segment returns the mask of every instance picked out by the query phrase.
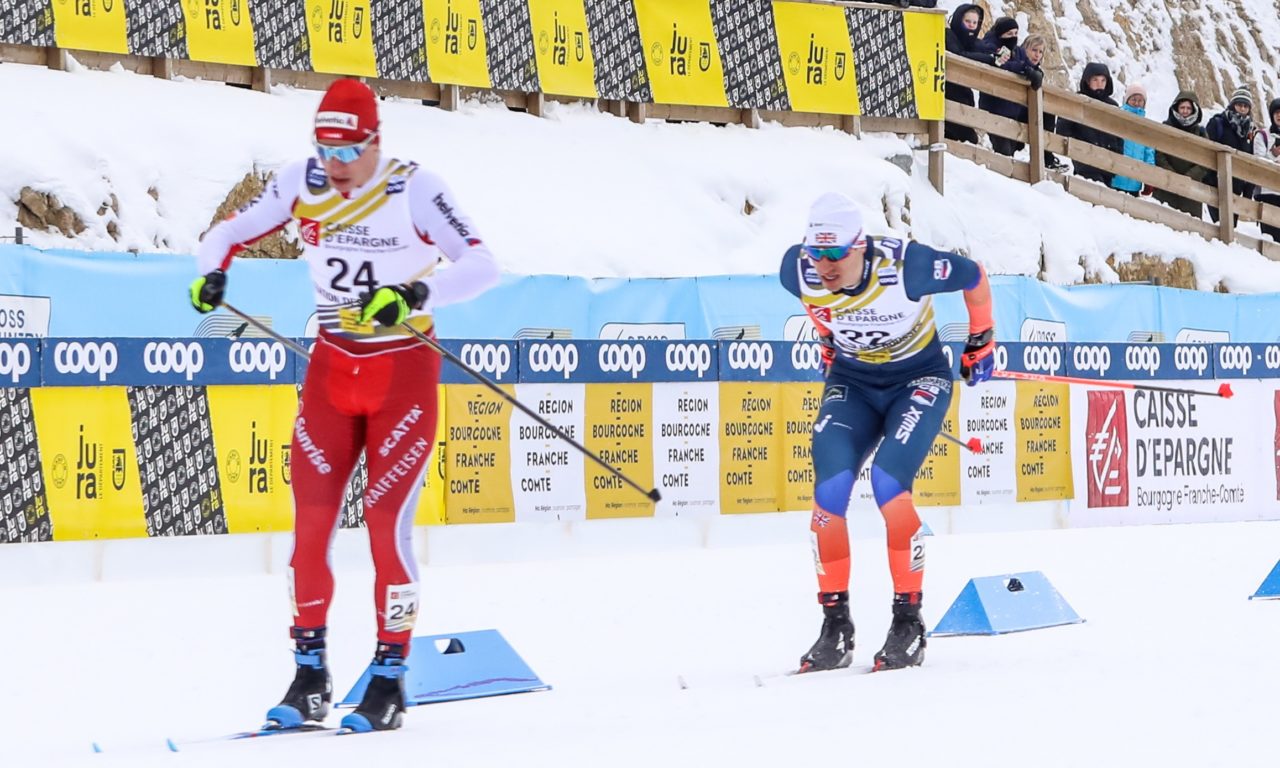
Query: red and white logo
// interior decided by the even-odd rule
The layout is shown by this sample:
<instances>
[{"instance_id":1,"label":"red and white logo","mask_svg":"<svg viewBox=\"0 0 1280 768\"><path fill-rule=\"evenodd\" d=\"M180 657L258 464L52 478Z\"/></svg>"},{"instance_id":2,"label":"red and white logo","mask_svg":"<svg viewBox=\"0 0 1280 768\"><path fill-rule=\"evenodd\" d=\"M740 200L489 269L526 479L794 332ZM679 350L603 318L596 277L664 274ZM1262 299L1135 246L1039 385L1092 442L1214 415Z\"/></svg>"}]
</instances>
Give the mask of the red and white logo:
<instances>
[{"instance_id":1,"label":"red and white logo","mask_svg":"<svg viewBox=\"0 0 1280 768\"><path fill-rule=\"evenodd\" d=\"M950 276L952 269L952 265L950 259L935 259L933 267L933 277L937 280L946 280Z\"/></svg>"},{"instance_id":2,"label":"red and white logo","mask_svg":"<svg viewBox=\"0 0 1280 768\"><path fill-rule=\"evenodd\" d=\"M315 120L315 126L317 129L322 128L334 128L354 131L358 128L359 120L358 116L352 113L331 111L323 111L317 113Z\"/></svg>"},{"instance_id":3,"label":"red and white logo","mask_svg":"<svg viewBox=\"0 0 1280 768\"><path fill-rule=\"evenodd\" d=\"M1127 424L1124 394L1117 391L1089 391L1085 440L1087 448L1086 466L1087 478L1087 504L1089 508L1127 506L1129 497L1129 479L1127 465Z\"/></svg>"},{"instance_id":4,"label":"red and white logo","mask_svg":"<svg viewBox=\"0 0 1280 768\"><path fill-rule=\"evenodd\" d=\"M318 246L320 241L321 222L317 220L306 218L299 219L299 229L302 240L306 243L313 246Z\"/></svg>"},{"instance_id":5,"label":"red and white logo","mask_svg":"<svg viewBox=\"0 0 1280 768\"><path fill-rule=\"evenodd\" d=\"M814 244L821 246L832 246L840 244L838 236L835 232L825 231L814 233Z\"/></svg>"},{"instance_id":6,"label":"red and white logo","mask_svg":"<svg viewBox=\"0 0 1280 768\"><path fill-rule=\"evenodd\" d=\"M830 323L832 316L832 311L830 307L824 306L822 307L811 307L811 314L818 320L824 323Z\"/></svg>"}]
</instances>

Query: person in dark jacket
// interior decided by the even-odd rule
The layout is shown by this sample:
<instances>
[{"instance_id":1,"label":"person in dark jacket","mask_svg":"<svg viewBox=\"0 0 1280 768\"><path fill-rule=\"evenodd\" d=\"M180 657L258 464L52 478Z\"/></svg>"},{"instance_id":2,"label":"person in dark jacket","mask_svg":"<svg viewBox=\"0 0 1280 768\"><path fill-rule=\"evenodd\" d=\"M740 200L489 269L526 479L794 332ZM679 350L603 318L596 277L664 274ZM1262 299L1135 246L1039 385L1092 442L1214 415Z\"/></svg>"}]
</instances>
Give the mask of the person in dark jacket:
<instances>
[{"instance_id":1,"label":"person in dark jacket","mask_svg":"<svg viewBox=\"0 0 1280 768\"><path fill-rule=\"evenodd\" d=\"M1255 136L1254 152L1258 155L1261 148L1261 156L1275 163L1280 163L1280 98L1271 99L1268 109L1268 113L1270 117L1270 125L1265 140ZM1275 206L1280 206L1280 190L1274 190L1264 187L1259 187L1255 196L1257 200ZM1260 225L1263 232L1277 242L1280 242L1280 228L1264 223Z\"/></svg>"},{"instance_id":2,"label":"person in dark jacket","mask_svg":"<svg viewBox=\"0 0 1280 768\"><path fill-rule=\"evenodd\" d=\"M1211 117L1205 127L1205 136L1211 140L1250 155L1254 153L1253 141L1255 128L1252 118L1253 99L1251 94L1246 88L1240 87L1233 92L1227 108L1220 113ZM1235 194L1253 198L1254 185L1239 178L1233 178L1232 189ZM1205 183L1217 188L1219 179L1215 169L1206 175ZM1213 205L1208 207L1212 221L1217 223L1219 219L1219 209ZM1233 226L1239 220L1237 215L1233 220Z\"/></svg>"},{"instance_id":3,"label":"person in dark jacket","mask_svg":"<svg viewBox=\"0 0 1280 768\"><path fill-rule=\"evenodd\" d=\"M1202 119L1202 111L1194 91L1184 90L1178 93L1168 110L1168 116L1164 123L1174 128L1203 138L1205 133L1200 124ZM1183 175L1196 182L1204 182L1208 169L1187 160L1157 150L1154 163L1159 167ZM1153 194L1156 199L1197 219L1203 219L1204 206L1201 202L1161 189L1156 189Z\"/></svg>"},{"instance_id":4,"label":"person in dark jacket","mask_svg":"<svg viewBox=\"0 0 1280 768\"><path fill-rule=\"evenodd\" d=\"M994 59L993 53L986 49L979 37L979 31L985 16L983 8L976 4L966 3L957 7L951 17L945 36L947 54L960 56L993 65ZM958 85L948 81L945 87L945 99L973 107L975 102L973 92L970 88ZM946 121L945 128L945 138L977 144L977 134L973 128Z\"/></svg>"},{"instance_id":5,"label":"person in dark jacket","mask_svg":"<svg viewBox=\"0 0 1280 768\"><path fill-rule=\"evenodd\" d=\"M1106 63L1088 62L1085 67L1080 80L1079 93L1118 108L1120 107L1111 97L1114 90L1114 83ZM1075 138L1081 141L1101 147L1116 154L1124 154L1123 140L1119 137L1105 132L1100 129L1078 123L1061 117L1057 122L1057 133L1067 138ZM1075 173L1082 177L1097 181L1109 187L1114 173L1075 161Z\"/></svg>"},{"instance_id":6,"label":"person in dark jacket","mask_svg":"<svg viewBox=\"0 0 1280 768\"><path fill-rule=\"evenodd\" d=\"M1044 54L1045 40L1041 35L1031 34L1021 46L1014 48L1011 57L1002 65L1003 69L1022 76L1028 80L1032 89L1039 89L1043 82L1043 73L1040 66ZM1026 123L1028 118L1028 108L1023 105L984 93L979 95L979 106L985 110L997 115ZM1021 142L989 133L993 149L1003 155L1012 156L1025 145ZM1052 128L1052 123L1047 123L1048 127ZM1046 152L1046 163L1049 156Z\"/></svg>"}]
</instances>

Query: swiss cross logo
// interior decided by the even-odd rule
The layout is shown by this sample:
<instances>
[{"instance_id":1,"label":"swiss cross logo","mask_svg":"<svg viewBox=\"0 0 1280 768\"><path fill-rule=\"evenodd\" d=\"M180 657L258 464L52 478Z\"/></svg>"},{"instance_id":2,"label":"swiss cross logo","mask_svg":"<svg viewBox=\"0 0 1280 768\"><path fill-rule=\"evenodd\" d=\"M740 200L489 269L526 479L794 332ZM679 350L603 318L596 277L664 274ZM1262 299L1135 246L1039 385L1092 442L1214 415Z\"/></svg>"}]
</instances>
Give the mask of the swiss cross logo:
<instances>
[{"instance_id":1,"label":"swiss cross logo","mask_svg":"<svg viewBox=\"0 0 1280 768\"><path fill-rule=\"evenodd\" d=\"M829 246L838 244L838 239L836 234L832 232L819 232L814 235L814 241L815 245L820 245Z\"/></svg>"},{"instance_id":2,"label":"swiss cross logo","mask_svg":"<svg viewBox=\"0 0 1280 768\"><path fill-rule=\"evenodd\" d=\"M313 246L319 246L321 226L321 222L313 219L305 218L301 218L299 224L299 229L302 240L306 243Z\"/></svg>"},{"instance_id":3,"label":"swiss cross logo","mask_svg":"<svg viewBox=\"0 0 1280 768\"><path fill-rule=\"evenodd\" d=\"M1089 391L1085 439L1086 443L1087 504L1088 508L1103 507L1123 507L1129 504L1129 480L1127 464L1127 424L1124 394L1117 391Z\"/></svg>"},{"instance_id":4,"label":"swiss cross logo","mask_svg":"<svg viewBox=\"0 0 1280 768\"><path fill-rule=\"evenodd\" d=\"M831 307L813 307L811 310L813 317L824 323L830 323L832 315Z\"/></svg>"},{"instance_id":5,"label":"swiss cross logo","mask_svg":"<svg viewBox=\"0 0 1280 768\"><path fill-rule=\"evenodd\" d=\"M937 280L945 280L950 276L952 269L951 261L948 259L935 259L933 267L933 277Z\"/></svg>"},{"instance_id":6,"label":"swiss cross logo","mask_svg":"<svg viewBox=\"0 0 1280 768\"><path fill-rule=\"evenodd\" d=\"M389 592L389 600L398 600L400 597L400 593L394 590Z\"/></svg>"}]
</instances>

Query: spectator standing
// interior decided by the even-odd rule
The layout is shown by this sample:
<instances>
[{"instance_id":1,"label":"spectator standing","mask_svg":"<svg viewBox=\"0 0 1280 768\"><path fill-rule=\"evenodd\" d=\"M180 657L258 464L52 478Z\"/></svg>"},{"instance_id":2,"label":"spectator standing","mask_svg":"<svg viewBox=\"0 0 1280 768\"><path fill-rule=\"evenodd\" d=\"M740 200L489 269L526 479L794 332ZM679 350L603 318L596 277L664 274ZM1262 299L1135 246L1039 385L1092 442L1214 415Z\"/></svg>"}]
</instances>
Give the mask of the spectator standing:
<instances>
[{"instance_id":1,"label":"spectator standing","mask_svg":"<svg viewBox=\"0 0 1280 768\"><path fill-rule=\"evenodd\" d=\"M1088 62L1085 67L1080 80L1079 93L1116 107L1120 106L1110 97L1114 91L1114 84L1108 67L1104 63ZM1057 132L1067 138L1075 138L1081 141L1098 146L1117 154L1122 154L1124 150L1123 139L1098 129L1063 118L1057 121ZM1078 162L1075 162L1075 173L1082 177L1097 181L1109 187L1114 173Z\"/></svg>"},{"instance_id":2,"label":"spectator standing","mask_svg":"<svg viewBox=\"0 0 1280 768\"><path fill-rule=\"evenodd\" d=\"M1205 131L1201 125L1202 111L1195 93L1189 90L1184 90L1179 92L1170 106L1165 124L1179 130L1201 137L1205 137ZM1154 161L1157 166L1184 176L1194 181L1204 183L1209 169L1192 162L1157 150ZM1204 205L1199 201L1179 195L1168 190L1156 189L1153 194L1156 199L1199 220L1203 219Z\"/></svg>"},{"instance_id":3,"label":"spectator standing","mask_svg":"<svg viewBox=\"0 0 1280 768\"><path fill-rule=\"evenodd\" d=\"M994 56L983 44L978 35L986 13L980 5L967 3L957 7L951 17L945 36L946 51L950 55L957 55L987 64L993 64ZM975 103L972 89L948 81L945 86L945 99L972 107ZM973 128L950 122L945 122L945 138L977 144L977 134Z\"/></svg>"},{"instance_id":4,"label":"spectator standing","mask_svg":"<svg viewBox=\"0 0 1280 768\"><path fill-rule=\"evenodd\" d=\"M1032 89L1039 89L1043 82L1043 73L1040 66L1044 54L1045 40L1041 35L1033 34L1028 36L1022 45L1013 49L1011 57L1003 64L1002 68L1026 78ZM1026 123L1028 119L1028 107L984 93L979 96L979 106L991 113ZM1024 147L1022 142L991 134L992 149L1003 155L1012 156ZM1054 168L1057 162L1055 157L1050 163L1051 154L1046 152L1046 164ZM1052 129L1051 116L1046 116L1046 126Z\"/></svg>"},{"instance_id":5,"label":"spectator standing","mask_svg":"<svg viewBox=\"0 0 1280 768\"><path fill-rule=\"evenodd\" d=\"M1254 154L1280 164L1280 98L1273 98L1268 107L1270 122L1268 130L1256 132L1254 142ZM1256 200L1280 207L1280 191L1261 187L1257 191ZM1276 242L1280 242L1280 227L1262 223L1262 231Z\"/></svg>"},{"instance_id":6,"label":"spectator standing","mask_svg":"<svg viewBox=\"0 0 1280 768\"><path fill-rule=\"evenodd\" d=\"M1125 101L1121 108L1139 117L1146 118L1147 91L1141 84L1131 84L1125 90ZM1154 166L1155 158L1153 148L1141 144L1126 137L1123 141L1123 151L1126 156ZM1150 194L1151 188L1138 180L1116 174L1113 178L1111 186L1136 197L1141 193Z\"/></svg>"},{"instance_id":7,"label":"spectator standing","mask_svg":"<svg viewBox=\"0 0 1280 768\"><path fill-rule=\"evenodd\" d=\"M1206 137L1213 141L1233 148L1245 154L1254 154L1254 133L1255 127L1252 119L1253 97L1246 88L1240 87L1233 92L1226 109L1210 118L1205 129ZM1239 178L1234 178L1232 184L1232 193L1249 198L1253 197L1254 185ZM1219 180L1216 170L1206 174L1205 183L1217 188ZM1212 221L1217 223L1219 219L1219 209L1211 204L1209 211ZM1233 216L1233 226L1238 222L1238 216Z\"/></svg>"}]
</instances>

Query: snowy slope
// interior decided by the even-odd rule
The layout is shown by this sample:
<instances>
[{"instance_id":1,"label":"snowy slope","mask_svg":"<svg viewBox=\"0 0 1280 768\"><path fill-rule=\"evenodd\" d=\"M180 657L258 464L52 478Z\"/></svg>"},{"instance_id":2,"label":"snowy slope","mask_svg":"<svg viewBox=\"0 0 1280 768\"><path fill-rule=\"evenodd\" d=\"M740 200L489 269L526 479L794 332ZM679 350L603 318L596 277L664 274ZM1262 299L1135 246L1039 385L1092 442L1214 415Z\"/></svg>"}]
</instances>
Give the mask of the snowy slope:
<instances>
[{"instance_id":1,"label":"snowy slope","mask_svg":"<svg viewBox=\"0 0 1280 768\"><path fill-rule=\"evenodd\" d=\"M1136 253L1191 259L1205 290L1224 281L1232 292L1265 292L1280 289L1280 267L1247 250L1212 243L1081 203L1048 182L1034 189L949 157L946 197L938 196L927 183L926 155L893 136L853 137L831 130L651 123L641 126L576 105L552 105L547 120L510 112L499 106L468 103L457 114L402 101L384 104L385 135L389 151L436 168L454 187L507 272L642 277L773 273L784 247L800 238L808 204L830 188L847 192L867 209L873 231L908 225L919 240L975 255L995 273L1043 275L1052 282L1077 282L1088 272L1115 279L1103 260L1114 253L1121 261ZM170 82L120 71L60 73L21 65L0 65L0 92L22 94L23 119L10 124L0 145L0 233L13 230L18 192L25 186L53 193L78 211L95 213L114 193L119 201L119 243L107 235L107 219L89 215L89 230L74 241L75 248L190 251L226 194L249 170L269 170L308 153L309 122L320 95L284 88L266 95L213 83ZM31 241L43 247L72 245L60 235L34 234ZM914 157L911 176L885 160L895 156Z\"/></svg>"},{"instance_id":2,"label":"snowy slope","mask_svg":"<svg viewBox=\"0 0 1280 768\"><path fill-rule=\"evenodd\" d=\"M0 586L1 764L12 766L333 766L407 764L454 766L709 766L849 765L1262 767L1274 765L1274 700L1280 665L1272 640L1280 631L1280 601L1247 601L1280 553L1280 522L941 536L930 539L925 618L934 624L969 577L1041 569L1088 623L1005 636L934 639L924 669L862 676L818 676L753 687L750 675L783 670L810 645L820 624L804 515L721 519L710 548L674 545L685 537L654 535L656 521L596 521L576 531L601 549L599 556L543 560L533 544L519 562L495 562L492 546L510 532L477 526L441 545L455 564L425 566L422 634L499 627L553 691L416 708L400 733L344 738L306 736L256 742L196 744L176 756L164 749L164 737L200 738L251 726L285 689L290 673L284 576L263 574L250 537L133 542L100 582L46 577L42 584ZM341 694L368 660L372 645L371 582L362 532L343 532L330 648ZM854 617L859 630L855 664L867 663L887 630L889 591L882 539L855 540ZM92 545L27 545L47 574L83 566ZM713 546L732 534L757 546Z\"/></svg>"}]
</instances>

